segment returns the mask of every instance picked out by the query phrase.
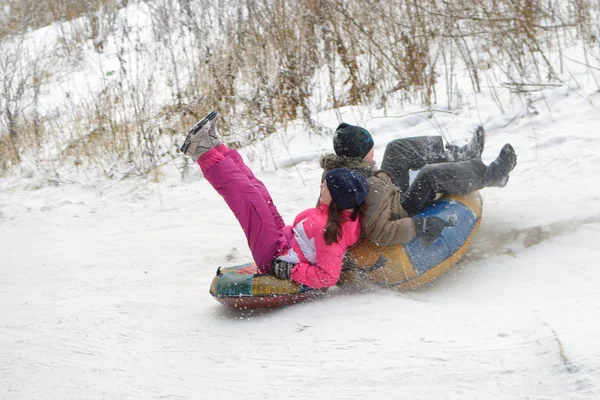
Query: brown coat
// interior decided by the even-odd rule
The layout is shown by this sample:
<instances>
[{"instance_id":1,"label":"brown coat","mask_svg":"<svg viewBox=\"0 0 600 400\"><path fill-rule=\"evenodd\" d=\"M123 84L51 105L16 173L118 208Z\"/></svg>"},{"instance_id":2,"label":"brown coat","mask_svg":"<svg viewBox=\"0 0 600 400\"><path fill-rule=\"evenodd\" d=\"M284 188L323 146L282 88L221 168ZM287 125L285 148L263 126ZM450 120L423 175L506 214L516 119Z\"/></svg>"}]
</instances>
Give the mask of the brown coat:
<instances>
[{"instance_id":1,"label":"brown coat","mask_svg":"<svg viewBox=\"0 0 600 400\"><path fill-rule=\"evenodd\" d=\"M326 171L335 168L347 168L357 171L366 177L369 188L362 218L362 226L368 239L381 246L390 246L410 242L415 236L414 224L400 204L400 191L393 183L390 175L385 171L375 169L371 164L355 159L330 154L323 156L320 160L321 167Z\"/></svg>"}]
</instances>

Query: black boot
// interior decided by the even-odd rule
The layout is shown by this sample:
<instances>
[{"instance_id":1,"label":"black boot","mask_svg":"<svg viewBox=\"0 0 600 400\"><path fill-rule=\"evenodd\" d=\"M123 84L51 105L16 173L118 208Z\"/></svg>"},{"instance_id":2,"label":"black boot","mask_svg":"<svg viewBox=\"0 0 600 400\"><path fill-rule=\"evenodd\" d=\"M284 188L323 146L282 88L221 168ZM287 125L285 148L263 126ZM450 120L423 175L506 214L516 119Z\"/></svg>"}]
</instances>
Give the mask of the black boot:
<instances>
[{"instance_id":1,"label":"black boot","mask_svg":"<svg viewBox=\"0 0 600 400\"><path fill-rule=\"evenodd\" d=\"M492 186L495 187L504 187L507 183L509 179L509 173L513 170L517 163L517 157L514 148L509 144L505 144L502 149L499 155L487 168L485 175L485 186L488 187Z\"/></svg>"},{"instance_id":2,"label":"black boot","mask_svg":"<svg viewBox=\"0 0 600 400\"><path fill-rule=\"evenodd\" d=\"M462 161L467 161L473 159L480 159L485 145L485 131L482 126L478 126L474 132L470 142L463 146L459 146L451 144L446 144L446 157L449 162Z\"/></svg>"}]
</instances>

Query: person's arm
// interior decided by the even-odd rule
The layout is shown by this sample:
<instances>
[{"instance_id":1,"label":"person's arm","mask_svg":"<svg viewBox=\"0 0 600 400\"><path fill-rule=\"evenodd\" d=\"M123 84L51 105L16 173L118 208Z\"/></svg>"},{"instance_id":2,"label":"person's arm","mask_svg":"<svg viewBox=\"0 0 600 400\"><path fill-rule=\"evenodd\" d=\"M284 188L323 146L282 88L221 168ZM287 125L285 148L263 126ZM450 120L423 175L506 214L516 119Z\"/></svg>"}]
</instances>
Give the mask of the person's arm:
<instances>
[{"instance_id":1,"label":"person's arm","mask_svg":"<svg viewBox=\"0 0 600 400\"><path fill-rule=\"evenodd\" d=\"M370 183L369 192L366 202L366 209L363 216L363 225L366 234L369 240L381 246L391 246L409 242L413 240L415 236L415 230L413 222L411 218L396 218L392 212L391 196L389 191L393 189L383 183Z\"/></svg>"}]
</instances>

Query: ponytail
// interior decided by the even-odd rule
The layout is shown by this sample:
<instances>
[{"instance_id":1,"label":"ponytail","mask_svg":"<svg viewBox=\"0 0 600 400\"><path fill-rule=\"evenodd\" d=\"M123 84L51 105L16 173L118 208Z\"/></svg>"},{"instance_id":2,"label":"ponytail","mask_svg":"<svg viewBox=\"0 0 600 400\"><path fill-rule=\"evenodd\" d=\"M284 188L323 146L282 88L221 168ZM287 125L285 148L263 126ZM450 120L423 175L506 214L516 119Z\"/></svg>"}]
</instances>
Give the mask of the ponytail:
<instances>
[{"instance_id":1,"label":"ponytail","mask_svg":"<svg viewBox=\"0 0 600 400\"><path fill-rule=\"evenodd\" d=\"M353 211L351 215L351 220L354 221L355 221L362 212L364 208L364 203L363 203L359 205L355 207L354 207Z\"/></svg>"},{"instance_id":2,"label":"ponytail","mask_svg":"<svg viewBox=\"0 0 600 400\"><path fill-rule=\"evenodd\" d=\"M334 202L331 202L328 209L328 217L324 233L325 243L328 245L335 243L342 237L342 231L341 227L342 223L341 211L337 207Z\"/></svg>"},{"instance_id":3,"label":"ponytail","mask_svg":"<svg viewBox=\"0 0 600 400\"><path fill-rule=\"evenodd\" d=\"M337 243L342 236L342 231L341 226L343 221L341 213L343 213L338 208L333 201L329 204L328 213L328 219L325 228L324 236L326 244L329 245L333 243ZM350 218L354 222L364 210L364 203L354 207Z\"/></svg>"}]
</instances>

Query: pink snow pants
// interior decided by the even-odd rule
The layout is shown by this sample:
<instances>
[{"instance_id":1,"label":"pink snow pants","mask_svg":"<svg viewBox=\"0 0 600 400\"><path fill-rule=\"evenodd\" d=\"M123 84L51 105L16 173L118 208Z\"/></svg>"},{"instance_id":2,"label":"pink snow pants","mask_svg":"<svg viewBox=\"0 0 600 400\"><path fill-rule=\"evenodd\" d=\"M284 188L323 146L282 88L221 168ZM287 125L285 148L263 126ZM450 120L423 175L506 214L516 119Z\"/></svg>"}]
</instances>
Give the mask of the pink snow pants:
<instances>
[{"instance_id":1,"label":"pink snow pants","mask_svg":"<svg viewBox=\"0 0 600 400\"><path fill-rule=\"evenodd\" d=\"M286 252L290 246L286 233L285 224L274 204L270 195L264 184L254 176L253 172L246 166L238 152L222 144L217 147L211 149L199 158L198 163L205 177L224 199L238 220L245 234L254 260L261 273L269 273L271 266L271 262L279 255Z\"/></svg>"}]
</instances>

